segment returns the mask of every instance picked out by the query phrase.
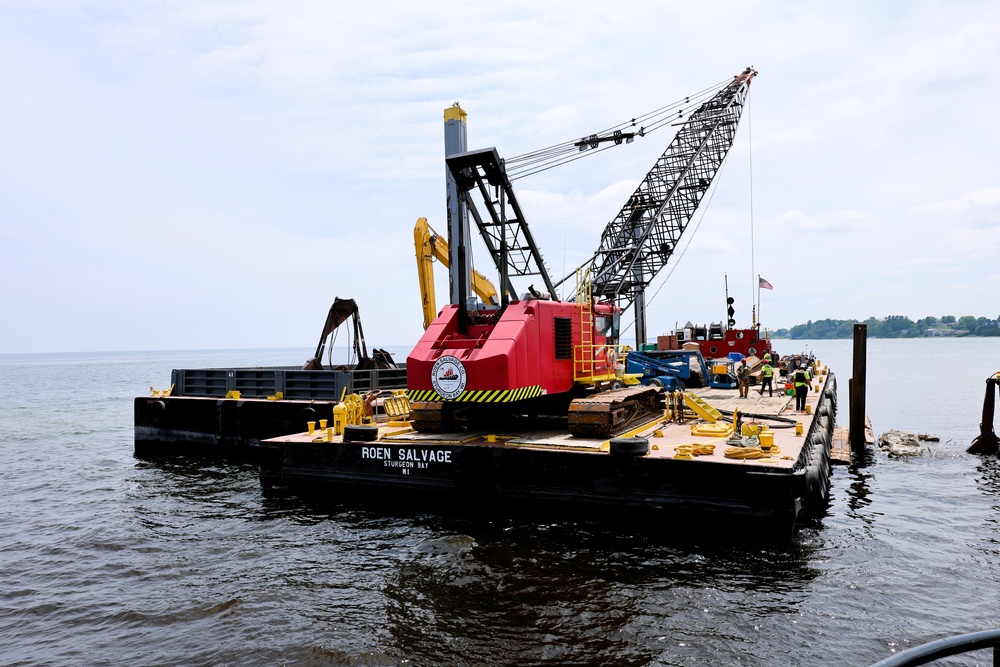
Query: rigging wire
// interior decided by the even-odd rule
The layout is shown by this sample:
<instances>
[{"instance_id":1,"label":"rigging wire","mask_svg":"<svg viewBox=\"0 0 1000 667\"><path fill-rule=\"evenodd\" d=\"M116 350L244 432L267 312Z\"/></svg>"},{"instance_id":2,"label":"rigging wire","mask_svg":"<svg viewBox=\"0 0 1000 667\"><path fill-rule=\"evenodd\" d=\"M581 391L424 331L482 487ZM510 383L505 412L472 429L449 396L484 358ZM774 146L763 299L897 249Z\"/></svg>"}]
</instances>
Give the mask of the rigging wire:
<instances>
[{"instance_id":1,"label":"rigging wire","mask_svg":"<svg viewBox=\"0 0 1000 667\"><path fill-rule=\"evenodd\" d=\"M340 326L336 326L328 337L327 360L327 364L329 367L333 367L333 356L336 343L340 330ZM352 364L350 357L351 353L350 338L351 334L348 327L345 335L347 340L348 357L347 361L348 365Z\"/></svg>"},{"instance_id":2,"label":"rigging wire","mask_svg":"<svg viewBox=\"0 0 1000 667\"><path fill-rule=\"evenodd\" d=\"M715 94L722 85L729 80L725 80L713 86L686 97L683 101L678 101L610 127L597 133L603 134L626 127L635 125L637 121L642 121L662 114L666 112L691 103L692 98L697 103L699 99L709 97ZM567 147L578 150L577 142L580 140L575 138L570 140L548 147L510 158L507 162L519 162L537 155L563 150Z\"/></svg>"},{"instance_id":3,"label":"rigging wire","mask_svg":"<svg viewBox=\"0 0 1000 667\"><path fill-rule=\"evenodd\" d=\"M760 320L760 293L759 276L756 275L755 268L754 235L753 189L752 148L752 114L750 101L748 98L746 106L747 116L748 138L750 205L751 264L751 294L753 303L754 287L756 287L756 300L754 314L755 321L752 324L756 325ZM756 277L756 283L753 281Z\"/></svg>"},{"instance_id":4,"label":"rigging wire","mask_svg":"<svg viewBox=\"0 0 1000 667\"><path fill-rule=\"evenodd\" d=\"M594 146L589 150L582 150L579 143L587 141L588 137L577 140L566 142L558 146L545 149L506 160L505 164L509 166L508 176L512 181L556 167L608 149L613 147L621 142L620 137L615 144L609 144L600 147ZM683 111L678 111L678 116L673 116L662 118L648 126L642 126L637 133L643 137L684 116ZM633 119L617 127L634 126L638 119ZM609 131L621 131L614 128L601 133L606 135ZM695 103L699 103L703 100L697 99Z\"/></svg>"},{"instance_id":5,"label":"rigging wire","mask_svg":"<svg viewBox=\"0 0 1000 667\"><path fill-rule=\"evenodd\" d=\"M672 124L689 113L692 108L698 107L717 93L720 88L730 80L726 79L718 84L704 89L683 99L630 119L606 129L589 137L577 138L504 160L508 176L513 181L604 151L619 144L613 143L581 151L581 142L586 142L588 138L605 135L641 124L637 134L643 136Z\"/></svg>"},{"instance_id":6,"label":"rigging wire","mask_svg":"<svg viewBox=\"0 0 1000 667\"><path fill-rule=\"evenodd\" d=\"M339 327L335 327L333 332L329 335L328 340L329 340L327 352L327 363L328 367L332 367L333 363L333 350L335 345Z\"/></svg>"}]
</instances>

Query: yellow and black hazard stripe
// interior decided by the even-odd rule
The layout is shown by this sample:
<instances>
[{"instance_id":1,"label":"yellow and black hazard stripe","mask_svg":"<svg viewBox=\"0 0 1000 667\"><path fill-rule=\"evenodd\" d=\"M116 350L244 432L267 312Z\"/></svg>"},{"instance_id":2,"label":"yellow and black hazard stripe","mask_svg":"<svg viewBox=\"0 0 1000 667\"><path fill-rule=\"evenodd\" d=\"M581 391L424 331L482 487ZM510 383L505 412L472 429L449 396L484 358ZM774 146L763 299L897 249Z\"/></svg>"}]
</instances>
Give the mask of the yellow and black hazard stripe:
<instances>
[{"instance_id":1,"label":"yellow and black hazard stripe","mask_svg":"<svg viewBox=\"0 0 1000 667\"><path fill-rule=\"evenodd\" d=\"M451 400L457 402L478 402L482 403L513 402L536 397L542 395L542 388L538 385L509 390L478 390L464 391L458 396ZM443 398L436 391L432 390L409 390L407 394L409 401L420 401L429 402L450 400Z\"/></svg>"}]
</instances>

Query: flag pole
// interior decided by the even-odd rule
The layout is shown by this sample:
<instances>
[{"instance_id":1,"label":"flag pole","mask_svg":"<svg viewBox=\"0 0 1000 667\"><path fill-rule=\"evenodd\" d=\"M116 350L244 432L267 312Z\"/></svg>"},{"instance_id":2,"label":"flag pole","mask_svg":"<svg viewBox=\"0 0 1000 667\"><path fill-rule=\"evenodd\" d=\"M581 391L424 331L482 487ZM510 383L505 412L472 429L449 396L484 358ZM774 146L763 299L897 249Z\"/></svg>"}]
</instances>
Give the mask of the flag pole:
<instances>
[{"instance_id":1,"label":"flag pole","mask_svg":"<svg viewBox=\"0 0 1000 667\"><path fill-rule=\"evenodd\" d=\"M760 322L761 310L761 278L758 273L757 306L757 313L758 323Z\"/></svg>"}]
</instances>

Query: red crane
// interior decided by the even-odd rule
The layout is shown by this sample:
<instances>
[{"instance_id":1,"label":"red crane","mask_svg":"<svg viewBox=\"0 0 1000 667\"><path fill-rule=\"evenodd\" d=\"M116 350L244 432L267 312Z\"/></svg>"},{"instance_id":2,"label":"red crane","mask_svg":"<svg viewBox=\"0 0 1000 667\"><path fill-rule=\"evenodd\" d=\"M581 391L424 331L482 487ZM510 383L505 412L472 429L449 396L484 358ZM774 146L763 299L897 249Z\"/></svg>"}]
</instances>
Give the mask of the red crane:
<instances>
[{"instance_id":1,"label":"red crane","mask_svg":"<svg viewBox=\"0 0 1000 667\"><path fill-rule=\"evenodd\" d=\"M461 219L466 210L473 219L500 275L500 306L480 304L463 289L467 281L458 280L452 303L441 310L407 358L407 386L416 430L445 431L464 425L479 428L520 417L567 416L571 434L604 437L620 433L636 421L660 409L663 391L657 387L623 386L615 369L620 356L618 321L623 308L635 304L637 324L644 321L643 291L667 260L731 146L754 71L751 67L725 84L685 120L672 143L603 234L601 244L587 267L578 270L573 300L559 301L553 284L525 220L503 162L494 148L452 154L445 161L454 185ZM605 136L593 135L569 146L592 147L633 138L619 131ZM515 292L511 279L537 275L540 290L532 283L522 295ZM464 234L458 234L457 257L468 257ZM463 272L462 262L454 262L449 270Z\"/></svg>"}]
</instances>

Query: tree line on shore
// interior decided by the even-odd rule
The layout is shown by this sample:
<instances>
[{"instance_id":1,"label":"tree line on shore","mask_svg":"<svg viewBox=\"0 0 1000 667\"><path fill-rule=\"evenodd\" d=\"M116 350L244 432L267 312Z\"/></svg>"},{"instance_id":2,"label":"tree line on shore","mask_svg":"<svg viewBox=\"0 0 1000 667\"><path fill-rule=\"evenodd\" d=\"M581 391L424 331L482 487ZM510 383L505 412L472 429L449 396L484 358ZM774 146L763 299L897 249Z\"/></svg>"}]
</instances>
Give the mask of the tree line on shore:
<instances>
[{"instance_id":1,"label":"tree line on shore","mask_svg":"<svg viewBox=\"0 0 1000 667\"><path fill-rule=\"evenodd\" d=\"M854 324L865 323L869 337L882 338L946 337L969 336L1000 336L1000 318L990 319L985 317L965 316L957 318L953 316L934 317L930 316L914 321L905 316L894 315L880 319L871 317L864 321L827 319L809 322L786 329L779 329L771 332L772 338L809 339L832 339L853 337Z\"/></svg>"}]
</instances>

